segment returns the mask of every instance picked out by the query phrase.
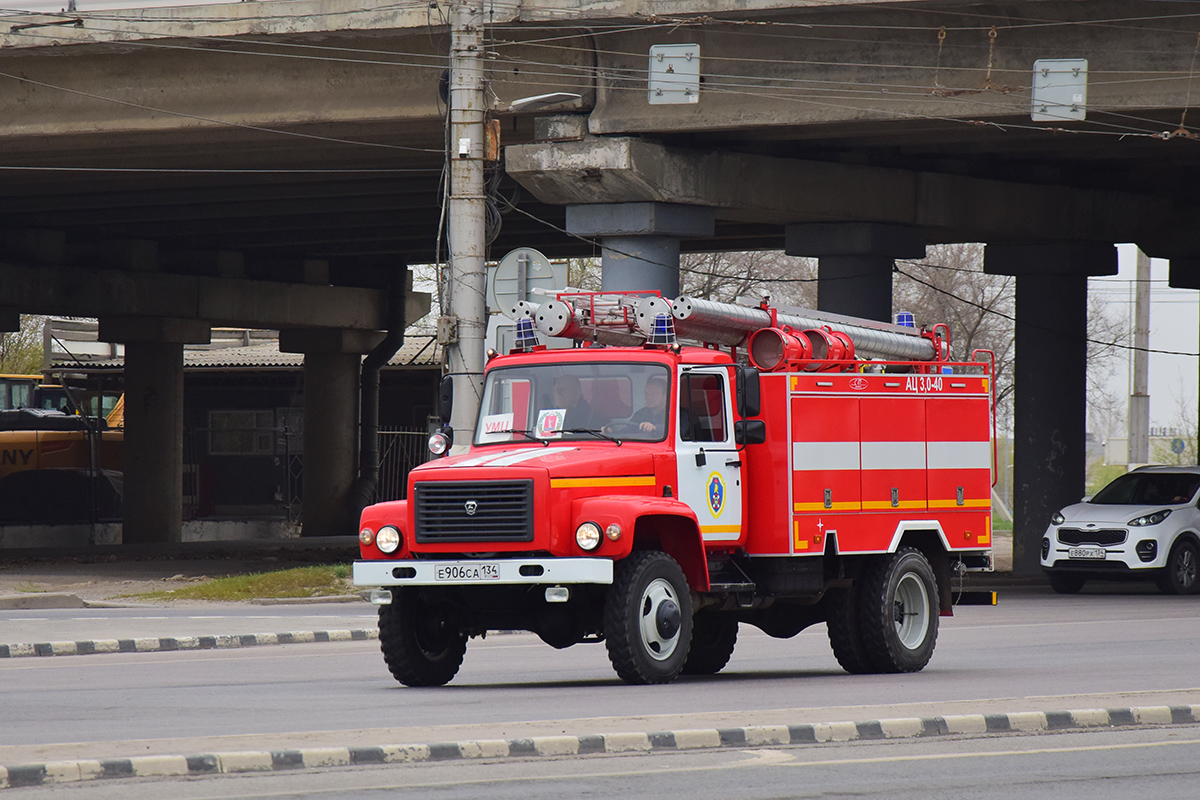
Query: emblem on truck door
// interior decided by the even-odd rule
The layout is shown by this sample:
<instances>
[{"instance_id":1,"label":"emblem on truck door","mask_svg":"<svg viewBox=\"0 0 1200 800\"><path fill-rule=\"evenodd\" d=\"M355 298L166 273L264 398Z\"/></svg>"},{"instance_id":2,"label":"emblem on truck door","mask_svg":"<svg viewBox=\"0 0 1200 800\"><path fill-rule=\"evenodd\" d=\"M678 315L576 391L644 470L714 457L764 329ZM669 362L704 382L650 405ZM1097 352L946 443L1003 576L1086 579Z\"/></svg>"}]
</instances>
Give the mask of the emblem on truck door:
<instances>
[{"instance_id":1,"label":"emblem on truck door","mask_svg":"<svg viewBox=\"0 0 1200 800\"><path fill-rule=\"evenodd\" d=\"M476 513L478 508L478 502L471 500L464 503L464 510L468 516L472 516Z\"/></svg>"},{"instance_id":2,"label":"emblem on truck door","mask_svg":"<svg viewBox=\"0 0 1200 800\"><path fill-rule=\"evenodd\" d=\"M708 488L708 498L710 507L714 516L720 516L725 500L725 487L720 475L714 473L709 477Z\"/></svg>"}]
</instances>

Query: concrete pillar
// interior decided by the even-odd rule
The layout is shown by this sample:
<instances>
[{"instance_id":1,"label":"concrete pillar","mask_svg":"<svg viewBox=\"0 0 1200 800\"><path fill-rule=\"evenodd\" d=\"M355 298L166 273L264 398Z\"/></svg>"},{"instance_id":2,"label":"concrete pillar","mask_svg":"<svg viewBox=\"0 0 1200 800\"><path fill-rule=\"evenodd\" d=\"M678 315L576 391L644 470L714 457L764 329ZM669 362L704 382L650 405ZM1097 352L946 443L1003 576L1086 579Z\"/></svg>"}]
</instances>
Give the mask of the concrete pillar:
<instances>
[{"instance_id":1,"label":"concrete pillar","mask_svg":"<svg viewBox=\"0 0 1200 800\"><path fill-rule=\"evenodd\" d=\"M357 476L358 456L359 377L362 355L370 351L383 337L383 333L332 329L302 329L280 331L280 351L304 353L303 384L304 415L302 500L303 506L302 537L356 535L358 519L350 501L350 490Z\"/></svg>"},{"instance_id":2,"label":"concrete pillar","mask_svg":"<svg viewBox=\"0 0 1200 800\"><path fill-rule=\"evenodd\" d=\"M602 291L639 291L658 290L664 297L673 298L680 294L679 260L680 238L712 237L715 227L713 210L705 207L649 202L571 205L566 208L566 227L571 234L601 238L603 259Z\"/></svg>"},{"instance_id":3,"label":"concrete pillar","mask_svg":"<svg viewBox=\"0 0 1200 800\"><path fill-rule=\"evenodd\" d=\"M901 225L853 222L849 223L812 223L788 225L785 230L785 253L794 256L817 257L819 261L818 284L818 310L888 322L892 322L892 274L895 258L919 259L925 257L925 240L921 229Z\"/></svg>"},{"instance_id":4,"label":"concrete pillar","mask_svg":"<svg viewBox=\"0 0 1200 800\"><path fill-rule=\"evenodd\" d=\"M1041 245L988 245L985 252L985 273L1016 275L1016 314L1014 426L1014 562L1014 575L1039 575L1039 544L1053 511L1079 500L1085 493L1087 310L1087 276L1117 273L1117 253L1113 245L1092 243L1062 243Z\"/></svg>"},{"instance_id":5,"label":"concrete pillar","mask_svg":"<svg viewBox=\"0 0 1200 800\"><path fill-rule=\"evenodd\" d=\"M99 340L125 343L125 419L123 465L123 544L176 543L182 541L183 381L183 343L208 343L211 329L205 322L152 318L101 318L99 326Z\"/></svg>"}]
</instances>

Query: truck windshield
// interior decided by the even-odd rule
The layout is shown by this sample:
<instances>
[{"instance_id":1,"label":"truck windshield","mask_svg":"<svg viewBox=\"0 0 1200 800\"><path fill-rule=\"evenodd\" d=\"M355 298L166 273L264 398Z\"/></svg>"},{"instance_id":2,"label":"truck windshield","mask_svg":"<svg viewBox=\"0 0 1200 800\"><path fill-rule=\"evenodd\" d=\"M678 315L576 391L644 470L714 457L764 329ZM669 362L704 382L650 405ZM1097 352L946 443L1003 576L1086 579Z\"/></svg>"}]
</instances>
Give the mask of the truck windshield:
<instances>
[{"instance_id":1,"label":"truck windshield","mask_svg":"<svg viewBox=\"0 0 1200 800\"><path fill-rule=\"evenodd\" d=\"M623 440L661 441L666 435L668 399L670 395L669 371L665 365L637 363L580 364L572 363L498 368L488 372L474 441L476 445L523 441L576 440L612 437Z\"/></svg>"}]
</instances>

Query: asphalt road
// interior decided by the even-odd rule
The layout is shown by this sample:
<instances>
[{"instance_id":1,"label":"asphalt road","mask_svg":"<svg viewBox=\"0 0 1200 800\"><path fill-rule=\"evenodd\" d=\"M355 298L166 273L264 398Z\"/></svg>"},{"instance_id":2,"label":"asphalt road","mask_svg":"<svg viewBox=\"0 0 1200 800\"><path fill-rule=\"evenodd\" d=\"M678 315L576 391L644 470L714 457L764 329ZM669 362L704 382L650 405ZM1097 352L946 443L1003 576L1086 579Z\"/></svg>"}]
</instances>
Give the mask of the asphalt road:
<instances>
[{"instance_id":1,"label":"asphalt road","mask_svg":"<svg viewBox=\"0 0 1200 800\"><path fill-rule=\"evenodd\" d=\"M745 627L730 666L718 677L686 678L666 687L629 687L616 680L601 644L554 651L530 635L502 635L471 643L461 674L447 688L403 688L388 676L375 642L306 644L236 650L10 659L0 661L0 764L71 758L327 745L334 746L709 727L1164 704L1200 704L1200 600L1147 593L1061 597L1034 591L1010 591L998 607L968 607L945 619L932 664L915 675L851 676L838 669L820 625L791 640L774 640ZM227 625L261 629L229 609ZM247 618L262 614L262 609L243 609Z\"/></svg>"}]
</instances>

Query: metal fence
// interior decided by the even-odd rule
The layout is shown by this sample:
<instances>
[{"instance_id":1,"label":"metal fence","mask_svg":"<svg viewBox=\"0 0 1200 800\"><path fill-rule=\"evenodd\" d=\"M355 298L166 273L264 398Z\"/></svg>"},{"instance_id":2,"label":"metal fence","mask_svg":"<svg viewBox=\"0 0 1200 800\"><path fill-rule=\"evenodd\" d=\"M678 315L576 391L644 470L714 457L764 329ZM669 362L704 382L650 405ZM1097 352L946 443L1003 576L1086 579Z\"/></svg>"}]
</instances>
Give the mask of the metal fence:
<instances>
[{"instance_id":1,"label":"metal fence","mask_svg":"<svg viewBox=\"0 0 1200 800\"><path fill-rule=\"evenodd\" d=\"M427 445L429 435L426 431L397 429L379 429L380 473L376 497L377 502L404 499L406 495L407 478L411 469L425 462L430 456Z\"/></svg>"}]
</instances>

